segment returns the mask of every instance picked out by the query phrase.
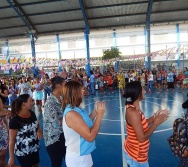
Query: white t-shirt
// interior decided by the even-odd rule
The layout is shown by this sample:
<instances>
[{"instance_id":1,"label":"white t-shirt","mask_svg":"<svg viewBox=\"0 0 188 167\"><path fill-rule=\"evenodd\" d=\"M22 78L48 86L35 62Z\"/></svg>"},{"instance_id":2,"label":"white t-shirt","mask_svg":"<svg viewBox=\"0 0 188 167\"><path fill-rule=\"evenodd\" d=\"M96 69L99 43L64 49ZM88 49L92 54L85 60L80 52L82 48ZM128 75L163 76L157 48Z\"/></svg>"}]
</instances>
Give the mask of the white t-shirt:
<instances>
[{"instance_id":1,"label":"white t-shirt","mask_svg":"<svg viewBox=\"0 0 188 167\"><path fill-rule=\"evenodd\" d=\"M148 81L153 81L154 80L153 75L154 74L149 74L148 79Z\"/></svg>"}]
</instances>

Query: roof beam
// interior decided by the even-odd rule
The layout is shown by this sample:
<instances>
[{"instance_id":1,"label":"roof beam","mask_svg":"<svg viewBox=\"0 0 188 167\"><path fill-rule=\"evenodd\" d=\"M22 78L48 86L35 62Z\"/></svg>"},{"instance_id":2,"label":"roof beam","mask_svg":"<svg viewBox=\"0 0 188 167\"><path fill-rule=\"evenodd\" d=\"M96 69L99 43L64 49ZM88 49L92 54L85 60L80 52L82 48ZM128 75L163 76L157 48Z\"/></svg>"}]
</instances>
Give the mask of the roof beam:
<instances>
[{"instance_id":1,"label":"roof beam","mask_svg":"<svg viewBox=\"0 0 188 167\"><path fill-rule=\"evenodd\" d=\"M37 31L35 27L29 19L28 17L22 8L20 7L18 2L16 1L18 0L11 0L13 1L15 5L13 5L13 4L10 0L6 0L9 5L11 6L21 19L30 31L33 30Z\"/></svg>"}]
</instances>

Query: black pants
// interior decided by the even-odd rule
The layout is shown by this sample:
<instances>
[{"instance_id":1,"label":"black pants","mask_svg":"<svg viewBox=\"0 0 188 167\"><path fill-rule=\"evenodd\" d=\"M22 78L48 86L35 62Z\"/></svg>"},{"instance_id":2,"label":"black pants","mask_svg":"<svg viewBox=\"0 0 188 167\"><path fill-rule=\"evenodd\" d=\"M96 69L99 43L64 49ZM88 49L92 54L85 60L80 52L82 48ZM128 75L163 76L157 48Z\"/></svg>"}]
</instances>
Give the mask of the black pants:
<instances>
[{"instance_id":1,"label":"black pants","mask_svg":"<svg viewBox=\"0 0 188 167\"><path fill-rule=\"evenodd\" d=\"M59 138L59 140L52 144L46 147L46 149L50 157L51 161L51 167L60 167L62 166L62 162L63 158L65 161L65 157L66 151L65 142L64 133L62 133Z\"/></svg>"},{"instance_id":2,"label":"black pants","mask_svg":"<svg viewBox=\"0 0 188 167\"><path fill-rule=\"evenodd\" d=\"M28 155L22 156L16 156L19 163L20 163L21 167L32 167L32 165L35 165L39 163L39 151L32 153Z\"/></svg>"}]
</instances>

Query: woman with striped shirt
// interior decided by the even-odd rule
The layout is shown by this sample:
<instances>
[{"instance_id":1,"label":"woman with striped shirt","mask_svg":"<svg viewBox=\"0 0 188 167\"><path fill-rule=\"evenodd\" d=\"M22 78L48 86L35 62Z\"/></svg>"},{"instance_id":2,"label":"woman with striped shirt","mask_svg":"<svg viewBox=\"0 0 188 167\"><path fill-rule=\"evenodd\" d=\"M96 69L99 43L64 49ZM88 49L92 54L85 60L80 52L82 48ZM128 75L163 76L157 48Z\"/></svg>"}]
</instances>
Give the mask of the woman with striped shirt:
<instances>
[{"instance_id":1,"label":"woman with striped shirt","mask_svg":"<svg viewBox=\"0 0 188 167\"><path fill-rule=\"evenodd\" d=\"M167 120L169 113L170 112L166 109L157 111L153 116L148 119L146 119L141 109L139 102L144 99L144 95L146 91L144 89L139 81L134 81L132 82L127 84L125 88L125 92L124 96L126 99L126 112L125 116L126 122L127 137L124 144L124 156L127 162L130 167L149 167L148 158L149 144L149 138L157 127L165 121Z\"/></svg>"}]
</instances>

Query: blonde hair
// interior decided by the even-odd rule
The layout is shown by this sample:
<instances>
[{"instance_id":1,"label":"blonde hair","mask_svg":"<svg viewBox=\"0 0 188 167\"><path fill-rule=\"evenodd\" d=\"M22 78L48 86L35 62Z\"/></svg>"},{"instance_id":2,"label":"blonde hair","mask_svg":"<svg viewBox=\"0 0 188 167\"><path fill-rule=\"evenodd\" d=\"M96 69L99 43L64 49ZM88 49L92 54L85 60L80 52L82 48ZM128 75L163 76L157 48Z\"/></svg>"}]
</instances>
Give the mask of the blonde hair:
<instances>
[{"instance_id":1,"label":"blonde hair","mask_svg":"<svg viewBox=\"0 0 188 167\"><path fill-rule=\"evenodd\" d=\"M83 98L82 91L82 86L80 82L76 81L72 81L74 80L67 82L64 86L62 94L63 100L62 105L63 111L68 104L73 108L74 107L79 107L82 102L82 96Z\"/></svg>"}]
</instances>

